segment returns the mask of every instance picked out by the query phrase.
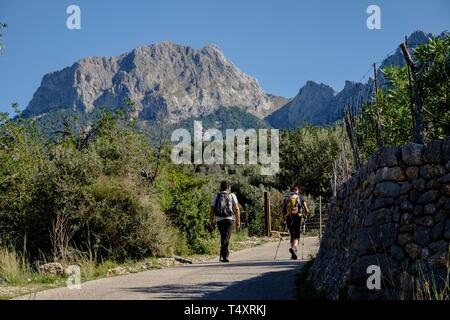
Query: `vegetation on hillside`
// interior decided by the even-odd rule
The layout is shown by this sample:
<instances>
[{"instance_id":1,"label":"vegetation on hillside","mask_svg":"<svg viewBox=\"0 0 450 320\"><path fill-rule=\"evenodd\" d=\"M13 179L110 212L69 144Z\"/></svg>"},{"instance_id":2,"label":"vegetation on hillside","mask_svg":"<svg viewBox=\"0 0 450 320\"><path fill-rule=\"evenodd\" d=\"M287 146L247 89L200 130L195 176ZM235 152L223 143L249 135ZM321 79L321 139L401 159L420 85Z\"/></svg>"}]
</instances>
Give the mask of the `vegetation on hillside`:
<instances>
[{"instance_id":1,"label":"vegetation on hillside","mask_svg":"<svg viewBox=\"0 0 450 320\"><path fill-rule=\"evenodd\" d=\"M204 130L212 128L216 128L220 130L233 129L245 129L256 128L261 129L266 128L268 129L272 127L265 121L248 112L244 111L242 108L236 107L221 107L212 113L198 118L189 118L180 122L177 127L189 129L188 130L193 133L193 126L194 120L201 121Z\"/></svg>"}]
</instances>

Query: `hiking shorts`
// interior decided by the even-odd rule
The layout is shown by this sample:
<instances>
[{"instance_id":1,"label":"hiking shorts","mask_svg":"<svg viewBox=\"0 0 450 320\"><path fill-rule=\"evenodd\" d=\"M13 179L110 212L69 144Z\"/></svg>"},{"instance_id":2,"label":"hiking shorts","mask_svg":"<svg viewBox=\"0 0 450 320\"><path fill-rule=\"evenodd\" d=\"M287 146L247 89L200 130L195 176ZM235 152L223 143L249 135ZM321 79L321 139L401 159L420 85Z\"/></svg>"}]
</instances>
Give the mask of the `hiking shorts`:
<instances>
[{"instance_id":1,"label":"hiking shorts","mask_svg":"<svg viewBox=\"0 0 450 320\"><path fill-rule=\"evenodd\" d=\"M286 219L287 226L290 234L291 240L291 241L298 240L300 239L301 225L301 216L299 215L288 215Z\"/></svg>"}]
</instances>

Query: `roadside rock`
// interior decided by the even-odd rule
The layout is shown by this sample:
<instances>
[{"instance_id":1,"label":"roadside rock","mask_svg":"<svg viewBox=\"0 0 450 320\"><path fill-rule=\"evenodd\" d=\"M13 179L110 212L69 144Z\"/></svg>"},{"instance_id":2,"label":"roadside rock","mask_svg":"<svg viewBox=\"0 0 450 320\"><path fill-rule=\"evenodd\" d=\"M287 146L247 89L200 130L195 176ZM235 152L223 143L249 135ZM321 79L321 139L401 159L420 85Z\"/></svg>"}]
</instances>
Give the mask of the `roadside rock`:
<instances>
[{"instance_id":1,"label":"roadside rock","mask_svg":"<svg viewBox=\"0 0 450 320\"><path fill-rule=\"evenodd\" d=\"M51 263L47 263L43 265L39 266L39 271L44 274L53 275L63 275L65 272L65 270L61 263L57 262L53 262Z\"/></svg>"},{"instance_id":2,"label":"roadside rock","mask_svg":"<svg viewBox=\"0 0 450 320\"><path fill-rule=\"evenodd\" d=\"M107 272L106 276L109 277L123 275L129 274L129 271L126 269L122 267L114 267L116 268L109 269Z\"/></svg>"}]
</instances>

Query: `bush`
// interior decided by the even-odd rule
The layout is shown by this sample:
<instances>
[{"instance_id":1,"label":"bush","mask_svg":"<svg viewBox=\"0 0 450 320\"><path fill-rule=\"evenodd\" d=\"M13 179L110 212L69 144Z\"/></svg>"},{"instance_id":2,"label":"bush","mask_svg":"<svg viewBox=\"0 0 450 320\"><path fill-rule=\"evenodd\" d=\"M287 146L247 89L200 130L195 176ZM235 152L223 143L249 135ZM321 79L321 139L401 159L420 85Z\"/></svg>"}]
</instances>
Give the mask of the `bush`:
<instances>
[{"instance_id":1,"label":"bush","mask_svg":"<svg viewBox=\"0 0 450 320\"><path fill-rule=\"evenodd\" d=\"M161 194L160 203L163 210L168 216L173 225L180 231L187 242L189 248L192 253L207 254L211 251L208 242L212 237L207 228L209 221L209 215L211 196L207 189L208 180L204 178L196 176L192 173L184 172L175 168L170 168L163 173L157 183L158 188Z\"/></svg>"},{"instance_id":2,"label":"bush","mask_svg":"<svg viewBox=\"0 0 450 320\"><path fill-rule=\"evenodd\" d=\"M78 233L77 243L86 243L90 240L94 250L98 251L102 256L118 260L123 260L127 258L140 258L148 256L161 255L172 253L175 239L175 233L169 226L164 215L159 209L153 195L145 194L139 195L139 188L123 178L100 177L97 181L85 188L85 196L87 200L81 207L85 208L79 218L82 226Z\"/></svg>"}]
</instances>

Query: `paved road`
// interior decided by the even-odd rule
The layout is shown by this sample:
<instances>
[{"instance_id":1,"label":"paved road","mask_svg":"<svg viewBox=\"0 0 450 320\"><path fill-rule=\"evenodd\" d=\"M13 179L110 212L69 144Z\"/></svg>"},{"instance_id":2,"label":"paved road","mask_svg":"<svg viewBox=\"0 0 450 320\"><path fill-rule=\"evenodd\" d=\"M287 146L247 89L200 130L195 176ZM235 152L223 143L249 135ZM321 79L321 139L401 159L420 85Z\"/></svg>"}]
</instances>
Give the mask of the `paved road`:
<instances>
[{"instance_id":1,"label":"paved road","mask_svg":"<svg viewBox=\"0 0 450 320\"><path fill-rule=\"evenodd\" d=\"M289 241L283 241L280 247L276 261L274 257L278 242L273 242L257 247L244 250L231 254L232 262L225 264L215 261L147 271L118 277L95 280L83 283L81 289L57 288L20 297L17 299L38 299L51 300L55 299L78 300L119 299L123 300L168 299L203 299L222 300L259 299L263 300L276 299L295 299L295 276L310 254L316 254L318 239L314 238L305 238L304 260L293 261L289 259L290 255L288 251Z\"/></svg>"}]
</instances>

